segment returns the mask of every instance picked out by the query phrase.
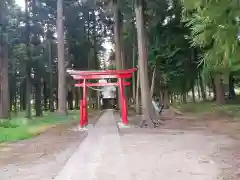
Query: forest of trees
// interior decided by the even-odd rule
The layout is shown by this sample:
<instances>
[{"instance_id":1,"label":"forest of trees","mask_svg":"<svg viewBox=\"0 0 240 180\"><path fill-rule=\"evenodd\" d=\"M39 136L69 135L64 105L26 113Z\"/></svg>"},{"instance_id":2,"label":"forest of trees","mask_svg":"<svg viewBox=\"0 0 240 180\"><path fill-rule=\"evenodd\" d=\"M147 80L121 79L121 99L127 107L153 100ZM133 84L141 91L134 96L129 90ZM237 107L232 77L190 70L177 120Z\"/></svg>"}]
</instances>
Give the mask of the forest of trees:
<instances>
[{"instance_id":1,"label":"forest of trees","mask_svg":"<svg viewBox=\"0 0 240 180\"><path fill-rule=\"evenodd\" d=\"M66 116L68 109L79 109L79 100L81 94L79 89L73 87L73 83L66 73L67 67L79 70L106 68L126 69L138 66L140 71L132 79L133 84L131 90L127 91L129 97L138 105L141 97L143 114L150 117L154 115L151 103L151 96L159 96L167 109L171 103L176 102L186 103L190 100L194 101L211 99L220 105L226 103L228 99L236 98L235 89L238 85L240 69L239 50L239 2L235 0L94 0L81 1L77 0L25 0L25 11L21 10L14 0L0 0L0 119L9 117L11 112L15 113L25 110L27 118L31 119L33 109L36 116L42 116L43 111L57 112ZM105 56L104 42L108 39L113 42L114 48L111 59L115 61L112 67L101 66L103 61L109 61ZM96 93L89 93L94 97Z\"/></svg>"}]
</instances>

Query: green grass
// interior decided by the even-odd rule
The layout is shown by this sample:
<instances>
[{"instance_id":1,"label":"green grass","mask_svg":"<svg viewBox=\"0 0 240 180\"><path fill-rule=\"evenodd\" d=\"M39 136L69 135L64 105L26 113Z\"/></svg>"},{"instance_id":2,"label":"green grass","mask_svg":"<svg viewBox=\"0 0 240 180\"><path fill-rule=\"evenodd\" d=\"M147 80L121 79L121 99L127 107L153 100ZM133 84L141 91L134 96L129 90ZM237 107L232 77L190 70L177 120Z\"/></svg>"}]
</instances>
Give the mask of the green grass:
<instances>
[{"instance_id":1,"label":"green grass","mask_svg":"<svg viewBox=\"0 0 240 180\"><path fill-rule=\"evenodd\" d=\"M66 122L71 122L77 120L79 116L79 111L73 111L69 112L68 117L62 117L60 116L56 113L45 113L44 116L40 117L34 117L30 120L26 120L24 117L25 114L21 112L22 113L18 113L18 115L13 115L11 120L5 121L1 121L0 126L0 143L7 142L16 141L30 138L34 136L36 136L50 128L54 126L55 125Z\"/></svg>"},{"instance_id":2,"label":"green grass","mask_svg":"<svg viewBox=\"0 0 240 180\"><path fill-rule=\"evenodd\" d=\"M240 116L240 105L238 104L234 104L218 105L213 102L203 102L199 103L192 103L184 104L174 105L174 107L182 112L184 112L193 113L197 115L206 114L213 114L221 116L225 116L235 118L235 117L239 118Z\"/></svg>"}]
</instances>

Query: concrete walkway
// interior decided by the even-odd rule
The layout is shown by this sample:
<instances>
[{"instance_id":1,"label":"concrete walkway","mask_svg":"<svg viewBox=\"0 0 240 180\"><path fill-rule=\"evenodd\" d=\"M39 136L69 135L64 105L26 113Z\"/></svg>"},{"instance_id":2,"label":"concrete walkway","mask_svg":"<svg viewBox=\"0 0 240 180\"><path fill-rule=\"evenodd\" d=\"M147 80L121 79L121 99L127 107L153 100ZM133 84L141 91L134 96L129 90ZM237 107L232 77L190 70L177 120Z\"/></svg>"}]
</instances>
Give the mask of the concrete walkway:
<instances>
[{"instance_id":1,"label":"concrete walkway","mask_svg":"<svg viewBox=\"0 0 240 180\"><path fill-rule=\"evenodd\" d=\"M133 133L121 135L118 130L113 112L110 110L105 112L99 120L95 127L90 127L88 136L82 143L63 168L55 179L56 180L77 180L81 179L86 180L217 180L221 172L220 166L213 159L214 152L217 152L220 145L224 141L225 145L228 140L221 136L206 136L201 133L195 132L183 132L163 130L161 134L154 134L144 133Z\"/></svg>"},{"instance_id":2,"label":"concrete walkway","mask_svg":"<svg viewBox=\"0 0 240 180\"><path fill-rule=\"evenodd\" d=\"M120 180L126 179L126 173L120 173L123 172L125 163L121 148L120 138L116 124L114 120L113 112L110 110L105 113L101 117L95 127L89 127L88 134L87 138L83 141L78 149L68 161L65 166L59 174L55 179L58 180L77 180L82 179L86 180L99 179L108 180L119 179ZM122 174L117 178L116 179L116 174Z\"/></svg>"}]
</instances>

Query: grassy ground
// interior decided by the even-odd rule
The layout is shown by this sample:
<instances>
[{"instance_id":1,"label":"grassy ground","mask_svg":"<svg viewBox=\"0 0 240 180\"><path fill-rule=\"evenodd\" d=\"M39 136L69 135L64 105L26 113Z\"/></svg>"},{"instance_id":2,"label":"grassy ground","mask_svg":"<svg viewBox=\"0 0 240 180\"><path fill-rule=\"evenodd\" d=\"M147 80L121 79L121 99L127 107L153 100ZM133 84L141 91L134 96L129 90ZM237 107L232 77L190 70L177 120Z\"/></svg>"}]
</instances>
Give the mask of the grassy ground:
<instances>
[{"instance_id":1,"label":"grassy ground","mask_svg":"<svg viewBox=\"0 0 240 180\"><path fill-rule=\"evenodd\" d=\"M184 104L174 105L174 109L175 108L181 111L181 112L194 113L195 115L210 114L227 117L238 118L240 118L240 104L228 104L219 106L213 102L202 102L198 103L192 103Z\"/></svg>"},{"instance_id":2,"label":"grassy ground","mask_svg":"<svg viewBox=\"0 0 240 180\"><path fill-rule=\"evenodd\" d=\"M55 113L45 113L44 116L40 117L34 117L30 120L26 120L24 117L25 113L18 113L18 115L13 115L11 120L0 123L0 143L5 142L16 141L26 139L31 137L36 136L50 128L60 123L68 122L72 122L79 119L79 111L70 111L68 117L61 117L59 116Z\"/></svg>"}]
</instances>

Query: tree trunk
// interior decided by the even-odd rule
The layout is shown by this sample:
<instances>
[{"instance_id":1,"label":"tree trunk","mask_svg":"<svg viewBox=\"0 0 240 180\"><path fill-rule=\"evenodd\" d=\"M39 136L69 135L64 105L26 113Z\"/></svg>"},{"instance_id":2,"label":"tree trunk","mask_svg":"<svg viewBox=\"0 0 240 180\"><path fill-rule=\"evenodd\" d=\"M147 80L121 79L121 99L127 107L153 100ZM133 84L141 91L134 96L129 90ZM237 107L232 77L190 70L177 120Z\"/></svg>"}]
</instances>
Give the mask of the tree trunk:
<instances>
[{"instance_id":1,"label":"tree trunk","mask_svg":"<svg viewBox=\"0 0 240 180\"><path fill-rule=\"evenodd\" d=\"M162 103L163 103L164 89L162 88L160 88L159 96L161 104ZM160 81L160 83L161 83L161 82Z\"/></svg>"},{"instance_id":2,"label":"tree trunk","mask_svg":"<svg viewBox=\"0 0 240 180\"><path fill-rule=\"evenodd\" d=\"M48 48L49 48L48 52L48 56L49 72L49 89L48 87L49 95L49 108L50 112L54 112L54 104L53 89L54 89L53 84L53 75L52 60L52 43L50 39L48 42Z\"/></svg>"},{"instance_id":3,"label":"tree trunk","mask_svg":"<svg viewBox=\"0 0 240 180\"><path fill-rule=\"evenodd\" d=\"M199 77L200 88L203 100L206 101L206 94L204 86L202 77L201 76L200 74Z\"/></svg>"},{"instance_id":4,"label":"tree trunk","mask_svg":"<svg viewBox=\"0 0 240 180\"><path fill-rule=\"evenodd\" d=\"M75 88L75 108L77 111L80 107L79 106L80 95L79 97L79 89L77 88Z\"/></svg>"},{"instance_id":5,"label":"tree trunk","mask_svg":"<svg viewBox=\"0 0 240 180\"><path fill-rule=\"evenodd\" d=\"M57 46L58 58L58 113L62 115L67 115L66 104L66 88L67 90L66 81L65 63L65 59L64 38L64 34L63 15L63 0L57 0L57 34L58 34L57 38L58 42Z\"/></svg>"},{"instance_id":6,"label":"tree trunk","mask_svg":"<svg viewBox=\"0 0 240 180\"><path fill-rule=\"evenodd\" d=\"M96 17L95 10L93 10L92 13L94 15L93 18L93 45L94 59L94 68L98 68L97 65L98 61L97 52L97 35L96 37L97 30L97 26Z\"/></svg>"},{"instance_id":7,"label":"tree trunk","mask_svg":"<svg viewBox=\"0 0 240 180\"><path fill-rule=\"evenodd\" d=\"M122 69L122 64L121 59L122 61L121 54L121 44L120 31L121 27L120 22L120 13L119 0L115 0L117 1L114 1L113 10L114 8L114 22L115 20L114 29L114 33L115 49L115 57L116 65L116 69Z\"/></svg>"},{"instance_id":8,"label":"tree trunk","mask_svg":"<svg viewBox=\"0 0 240 180\"><path fill-rule=\"evenodd\" d=\"M14 111L14 88L12 83L10 84L9 85L9 92L10 90L9 95L10 93L9 98L9 112L12 113L10 112ZM14 82L12 77L9 81L9 82L13 81L14 83L14 85L16 81L15 80ZM0 61L0 66L1 66L1 62ZM0 72L1 70L1 69L0 67Z\"/></svg>"},{"instance_id":9,"label":"tree trunk","mask_svg":"<svg viewBox=\"0 0 240 180\"><path fill-rule=\"evenodd\" d=\"M150 92L151 97L153 97L155 84L156 71L156 67L155 65L153 69L152 80Z\"/></svg>"},{"instance_id":10,"label":"tree trunk","mask_svg":"<svg viewBox=\"0 0 240 180\"><path fill-rule=\"evenodd\" d=\"M215 101L217 97L216 92L216 88L213 76L211 75L210 75L212 87L213 93L214 97L213 95L213 100Z\"/></svg>"},{"instance_id":11,"label":"tree trunk","mask_svg":"<svg viewBox=\"0 0 240 180\"><path fill-rule=\"evenodd\" d=\"M92 12L94 16L93 17L93 47L94 59L94 63L92 68L97 69L99 69L98 55L96 54L98 54L97 49L97 18L95 12L95 10L92 11ZM91 98L93 98L94 99L96 104L98 104L98 98L97 91L91 90ZM93 104L94 106L94 103Z\"/></svg>"},{"instance_id":12,"label":"tree trunk","mask_svg":"<svg viewBox=\"0 0 240 180\"><path fill-rule=\"evenodd\" d=\"M31 119L31 97L32 93L31 76L31 65L32 59L31 61L30 44L30 29L29 6L29 0L25 0L25 7L26 25L26 49L28 60L26 63L26 92L25 90L26 96L26 118Z\"/></svg>"},{"instance_id":13,"label":"tree trunk","mask_svg":"<svg viewBox=\"0 0 240 180\"><path fill-rule=\"evenodd\" d=\"M32 90L31 79L30 75L31 71L30 73L30 69L31 68L27 67L28 70L26 74L26 96L25 94L26 98L26 118L31 119L31 104ZM29 66L28 64L27 66Z\"/></svg>"},{"instance_id":14,"label":"tree trunk","mask_svg":"<svg viewBox=\"0 0 240 180\"><path fill-rule=\"evenodd\" d=\"M196 102L195 95L195 90L194 83L192 83L192 90L191 88L192 92L192 99L194 103Z\"/></svg>"},{"instance_id":15,"label":"tree trunk","mask_svg":"<svg viewBox=\"0 0 240 180\"><path fill-rule=\"evenodd\" d=\"M201 100L200 86L199 79L198 77L197 79L197 89L198 95L198 99Z\"/></svg>"},{"instance_id":16,"label":"tree trunk","mask_svg":"<svg viewBox=\"0 0 240 180\"><path fill-rule=\"evenodd\" d=\"M137 76L137 80L136 95L136 105L135 109L137 114L140 114L140 93L139 95L140 91L139 93L140 83L140 72L138 69Z\"/></svg>"},{"instance_id":17,"label":"tree trunk","mask_svg":"<svg viewBox=\"0 0 240 180\"><path fill-rule=\"evenodd\" d=\"M184 92L182 95L182 100L183 104L187 104L187 94Z\"/></svg>"},{"instance_id":18,"label":"tree trunk","mask_svg":"<svg viewBox=\"0 0 240 180\"><path fill-rule=\"evenodd\" d=\"M36 66L35 75L35 105L36 117L42 116L43 115L42 112L42 102L41 104L42 98L42 90L41 77L39 69L38 64L34 65Z\"/></svg>"},{"instance_id":19,"label":"tree trunk","mask_svg":"<svg viewBox=\"0 0 240 180\"><path fill-rule=\"evenodd\" d=\"M235 79L234 78L233 74L231 73L230 72L229 79L229 99L234 99L236 96L234 84Z\"/></svg>"},{"instance_id":20,"label":"tree trunk","mask_svg":"<svg viewBox=\"0 0 240 180\"><path fill-rule=\"evenodd\" d=\"M163 99L164 109L169 109L170 105L169 92L167 86L165 89L164 87Z\"/></svg>"},{"instance_id":21,"label":"tree trunk","mask_svg":"<svg viewBox=\"0 0 240 180\"><path fill-rule=\"evenodd\" d=\"M101 108L100 97L100 93L101 92L97 91L97 109L100 110Z\"/></svg>"},{"instance_id":22,"label":"tree trunk","mask_svg":"<svg viewBox=\"0 0 240 180\"><path fill-rule=\"evenodd\" d=\"M16 91L14 93L14 100L13 104L14 108L14 113L17 114L18 110L18 105L17 101L18 99L17 95L17 91L15 88Z\"/></svg>"},{"instance_id":23,"label":"tree trunk","mask_svg":"<svg viewBox=\"0 0 240 180\"><path fill-rule=\"evenodd\" d=\"M149 83L148 72L147 45L144 26L144 14L143 5L144 1L142 0L137 0L139 1L135 1L135 5L136 23L137 31L138 47L139 61L140 81L141 92L142 110L144 116L144 120L148 121L149 120L154 120L159 119L153 107L150 92ZM148 125L152 125L151 123Z\"/></svg>"},{"instance_id":24,"label":"tree trunk","mask_svg":"<svg viewBox=\"0 0 240 180\"><path fill-rule=\"evenodd\" d=\"M43 84L43 95L44 99L43 97L44 105L43 103L44 107L44 111L48 111L48 92L47 94L48 90L47 84L46 80Z\"/></svg>"},{"instance_id":25,"label":"tree trunk","mask_svg":"<svg viewBox=\"0 0 240 180\"><path fill-rule=\"evenodd\" d=\"M35 85L35 103L36 117L42 116L43 115L42 112L42 105L41 101L42 97L41 99L42 96L41 93L42 95L41 88L42 90L41 86L41 82L40 85Z\"/></svg>"},{"instance_id":26,"label":"tree trunk","mask_svg":"<svg viewBox=\"0 0 240 180\"><path fill-rule=\"evenodd\" d=\"M209 83L208 86L208 98L206 99L211 99L211 90L210 86L211 88L211 83Z\"/></svg>"},{"instance_id":27,"label":"tree trunk","mask_svg":"<svg viewBox=\"0 0 240 180\"><path fill-rule=\"evenodd\" d=\"M120 12L120 8L119 3L120 5L120 0L114 0L113 8L114 18L114 33L115 49L115 53L116 69L118 70L122 69L122 59L121 54L122 56L121 49L122 51L121 44L121 33L120 35L121 28ZM121 92L117 91L118 95L117 100L118 98L118 108L121 108L120 101L120 93Z\"/></svg>"},{"instance_id":28,"label":"tree trunk","mask_svg":"<svg viewBox=\"0 0 240 180\"><path fill-rule=\"evenodd\" d=\"M170 104L174 104L174 94L172 92L170 95Z\"/></svg>"},{"instance_id":29,"label":"tree trunk","mask_svg":"<svg viewBox=\"0 0 240 180\"><path fill-rule=\"evenodd\" d=\"M18 90L17 85L17 73L15 68L14 73L14 74L10 76L9 81L10 82L12 83L10 85L9 83L10 98L9 103L9 107L10 105L9 110L10 112L14 112L16 115L18 110L17 103L17 98L18 100L17 94L18 96L17 88Z\"/></svg>"},{"instance_id":30,"label":"tree trunk","mask_svg":"<svg viewBox=\"0 0 240 180\"><path fill-rule=\"evenodd\" d=\"M25 94L26 90L26 80L25 79L21 82L20 89L20 111L25 111L26 109L26 92Z\"/></svg>"},{"instance_id":31,"label":"tree trunk","mask_svg":"<svg viewBox=\"0 0 240 180\"><path fill-rule=\"evenodd\" d=\"M214 82L216 89L216 103L219 105L225 104L225 101L224 90L222 82L221 75L220 73L216 73L214 77Z\"/></svg>"},{"instance_id":32,"label":"tree trunk","mask_svg":"<svg viewBox=\"0 0 240 180\"><path fill-rule=\"evenodd\" d=\"M136 99L136 78L135 73L133 73L132 80L132 90L133 104L135 103ZM133 50L132 54L133 53L132 59L133 63L133 69L136 65L135 64L135 45L133 41L133 47L132 52Z\"/></svg>"},{"instance_id":33,"label":"tree trunk","mask_svg":"<svg viewBox=\"0 0 240 180\"><path fill-rule=\"evenodd\" d=\"M5 40L6 40L5 37L1 37L5 35L2 35L0 34L1 41L0 42L0 116L1 120L2 118L4 119L9 117L9 90L8 73L8 63L7 50L7 46ZM0 16L3 16L1 13Z\"/></svg>"},{"instance_id":34,"label":"tree trunk","mask_svg":"<svg viewBox=\"0 0 240 180\"><path fill-rule=\"evenodd\" d=\"M67 96L68 102L68 108L69 110L73 110L73 94L72 90L69 90L68 93L68 98Z\"/></svg>"}]
</instances>

